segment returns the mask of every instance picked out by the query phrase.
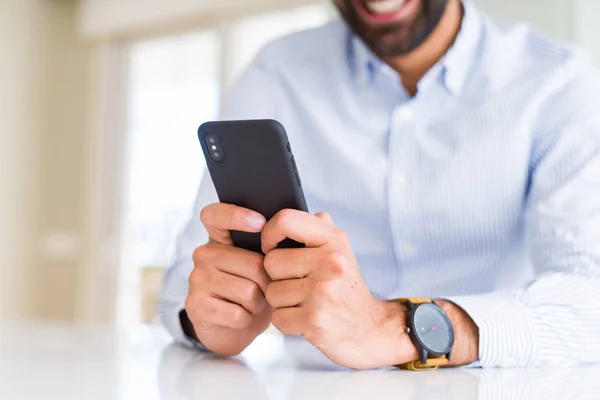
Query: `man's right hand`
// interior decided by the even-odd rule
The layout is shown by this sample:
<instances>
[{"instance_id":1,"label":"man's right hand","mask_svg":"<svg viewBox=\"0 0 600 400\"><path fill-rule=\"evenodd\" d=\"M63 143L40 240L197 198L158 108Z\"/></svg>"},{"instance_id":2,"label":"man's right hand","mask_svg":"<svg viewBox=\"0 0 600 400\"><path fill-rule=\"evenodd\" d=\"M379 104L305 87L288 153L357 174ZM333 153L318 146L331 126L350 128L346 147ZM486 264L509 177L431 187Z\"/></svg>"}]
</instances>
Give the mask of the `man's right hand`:
<instances>
[{"instance_id":1,"label":"man's right hand","mask_svg":"<svg viewBox=\"0 0 600 400\"><path fill-rule=\"evenodd\" d=\"M193 255L194 269L189 278L189 293L186 301L185 308L198 340L209 350L225 356L238 355L261 333L268 327L271 321L272 309L265 300L264 294L270 281L263 265L264 255L242 249L233 246L230 231L261 232L266 222L265 218L256 212L229 204L216 203L208 206L202 210L201 219L209 234L209 243L196 249Z\"/></svg>"}]
</instances>

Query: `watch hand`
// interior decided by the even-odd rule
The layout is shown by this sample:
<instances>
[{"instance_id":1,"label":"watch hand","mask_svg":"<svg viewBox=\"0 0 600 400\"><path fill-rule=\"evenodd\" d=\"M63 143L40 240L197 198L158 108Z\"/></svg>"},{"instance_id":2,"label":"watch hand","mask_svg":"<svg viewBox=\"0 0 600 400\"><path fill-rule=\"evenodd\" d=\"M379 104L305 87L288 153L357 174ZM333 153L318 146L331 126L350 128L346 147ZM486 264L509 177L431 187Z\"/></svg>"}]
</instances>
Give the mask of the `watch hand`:
<instances>
[{"instance_id":1,"label":"watch hand","mask_svg":"<svg viewBox=\"0 0 600 400\"><path fill-rule=\"evenodd\" d=\"M434 330L441 325L441 322L439 322L436 324L427 331L426 330L425 334L430 332Z\"/></svg>"}]
</instances>

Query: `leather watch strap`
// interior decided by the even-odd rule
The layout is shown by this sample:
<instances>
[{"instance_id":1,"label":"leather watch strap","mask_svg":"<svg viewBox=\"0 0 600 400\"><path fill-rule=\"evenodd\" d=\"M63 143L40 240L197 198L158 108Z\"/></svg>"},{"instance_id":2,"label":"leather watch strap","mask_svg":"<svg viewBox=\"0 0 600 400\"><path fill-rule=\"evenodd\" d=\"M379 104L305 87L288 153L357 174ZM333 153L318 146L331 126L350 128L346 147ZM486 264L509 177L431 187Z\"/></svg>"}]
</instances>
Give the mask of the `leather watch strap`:
<instances>
[{"instance_id":1,"label":"leather watch strap","mask_svg":"<svg viewBox=\"0 0 600 400\"><path fill-rule=\"evenodd\" d=\"M435 370L439 366L447 365L449 361L445 356L443 357L428 359L425 364L421 364L418 360L397 366L398 368L408 370L414 371Z\"/></svg>"},{"instance_id":2,"label":"leather watch strap","mask_svg":"<svg viewBox=\"0 0 600 400\"><path fill-rule=\"evenodd\" d=\"M431 298L399 298L395 300L403 304L409 301L414 304L416 305L424 303L431 303L433 302Z\"/></svg>"}]
</instances>

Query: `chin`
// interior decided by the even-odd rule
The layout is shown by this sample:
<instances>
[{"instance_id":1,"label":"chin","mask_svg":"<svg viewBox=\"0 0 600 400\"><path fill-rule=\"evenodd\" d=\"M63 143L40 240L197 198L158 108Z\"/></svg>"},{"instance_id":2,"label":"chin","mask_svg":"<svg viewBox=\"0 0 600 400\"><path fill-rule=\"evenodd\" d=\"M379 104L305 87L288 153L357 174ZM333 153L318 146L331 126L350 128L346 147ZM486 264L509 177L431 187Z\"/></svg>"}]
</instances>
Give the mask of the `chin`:
<instances>
[{"instance_id":1,"label":"chin","mask_svg":"<svg viewBox=\"0 0 600 400\"><path fill-rule=\"evenodd\" d=\"M378 57L383 58L392 58L402 56L407 54L414 50L416 47L413 43L410 37L408 37L400 32L395 32L384 37L380 37L376 39L367 41L367 44Z\"/></svg>"},{"instance_id":2,"label":"chin","mask_svg":"<svg viewBox=\"0 0 600 400\"><path fill-rule=\"evenodd\" d=\"M433 31L439 22L449 0L418 0L419 8L410 18L392 24L375 27L362 20L352 5L352 0L346 0L346 4L336 0L340 12L351 28L379 58L393 58L405 55L413 51L421 45Z\"/></svg>"}]
</instances>

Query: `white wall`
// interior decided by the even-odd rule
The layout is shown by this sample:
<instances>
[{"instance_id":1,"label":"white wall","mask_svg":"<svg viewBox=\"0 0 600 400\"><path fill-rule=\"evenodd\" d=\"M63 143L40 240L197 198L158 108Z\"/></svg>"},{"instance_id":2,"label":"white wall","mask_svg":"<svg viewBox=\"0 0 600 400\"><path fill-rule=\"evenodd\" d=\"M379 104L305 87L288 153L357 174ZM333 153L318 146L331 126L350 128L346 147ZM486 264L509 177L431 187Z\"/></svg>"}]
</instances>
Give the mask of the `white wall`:
<instances>
[{"instance_id":1,"label":"white wall","mask_svg":"<svg viewBox=\"0 0 600 400\"><path fill-rule=\"evenodd\" d=\"M600 0L577 0L574 5L574 10L575 14L573 30L575 40L586 49L588 50L596 66L600 67L600 26L598 23L598 18L600 15Z\"/></svg>"},{"instance_id":2,"label":"white wall","mask_svg":"<svg viewBox=\"0 0 600 400\"><path fill-rule=\"evenodd\" d=\"M574 5L578 0L474 0L474 3L494 19L500 22L514 22L527 21L543 32L555 38L563 40L573 40L574 13Z\"/></svg>"},{"instance_id":3,"label":"white wall","mask_svg":"<svg viewBox=\"0 0 600 400\"><path fill-rule=\"evenodd\" d=\"M540 30L551 37L562 40L573 42L586 49L597 66L600 67L600 26L597 21L600 14L600 0L473 0L478 6L496 20L508 22L527 21Z\"/></svg>"},{"instance_id":4,"label":"white wall","mask_svg":"<svg viewBox=\"0 0 600 400\"><path fill-rule=\"evenodd\" d=\"M165 27L169 29L186 24L194 26L196 22L204 20L215 14L222 14L233 17L238 13L252 9L264 9L277 6L330 2L329 0L150 0L82 0L79 18L79 29L87 37L100 37L126 35L131 33L151 31ZM600 42L596 39L600 30L595 21L600 12L600 0L471 0L496 20L509 22L527 21L550 36L562 40L573 41L587 48L600 67Z\"/></svg>"},{"instance_id":5,"label":"white wall","mask_svg":"<svg viewBox=\"0 0 600 400\"><path fill-rule=\"evenodd\" d=\"M37 161L39 132L44 125L36 112L41 109L39 100L44 90L42 65L45 57L45 41L47 36L49 16L44 5L39 5L33 0L0 1L0 107L0 302L0 315L19 315L32 313L35 306L32 297L33 263L35 250L31 244L35 229L36 218L34 205L37 192Z\"/></svg>"},{"instance_id":6,"label":"white wall","mask_svg":"<svg viewBox=\"0 0 600 400\"><path fill-rule=\"evenodd\" d=\"M119 35L142 31L151 31L162 28L172 28L179 25L201 20L216 14L224 14L232 17L244 11L266 9L323 2L328 0L168 0L82 0L80 16L80 30L86 37L99 37L109 35Z\"/></svg>"},{"instance_id":7,"label":"white wall","mask_svg":"<svg viewBox=\"0 0 600 400\"><path fill-rule=\"evenodd\" d=\"M77 256L76 242L82 231L81 204L83 175L82 150L85 137L84 120L85 88L85 47L77 42L75 32L75 2L68 0L0 0L0 114L0 316L30 316L63 318L70 319L74 314L81 263Z\"/></svg>"},{"instance_id":8,"label":"white wall","mask_svg":"<svg viewBox=\"0 0 600 400\"><path fill-rule=\"evenodd\" d=\"M38 219L36 278L34 284L36 299L36 316L71 319L76 315L80 292L85 250L83 241L86 221L85 205L86 197L86 183L88 179L87 160L85 151L87 142L86 117L86 102L88 98L88 47L78 36L76 25L77 5L75 0L43 0L51 5L52 17L48 57L42 65L48 89L42 98L46 116L39 141L40 151ZM43 1L33 0L36 5Z\"/></svg>"}]
</instances>

